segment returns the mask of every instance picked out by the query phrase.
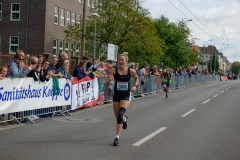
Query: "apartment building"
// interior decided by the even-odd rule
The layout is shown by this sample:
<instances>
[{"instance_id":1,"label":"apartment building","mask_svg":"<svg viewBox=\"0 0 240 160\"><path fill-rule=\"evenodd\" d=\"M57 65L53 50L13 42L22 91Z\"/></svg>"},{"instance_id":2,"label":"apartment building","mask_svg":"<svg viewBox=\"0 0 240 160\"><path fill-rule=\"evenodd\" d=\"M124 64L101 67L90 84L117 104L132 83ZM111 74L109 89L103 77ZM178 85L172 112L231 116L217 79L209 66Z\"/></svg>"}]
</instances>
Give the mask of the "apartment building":
<instances>
[{"instance_id":1,"label":"apartment building","mask_svg":"<svg viewBox=\"0 0 240 160\"><path fill-rule=\"evenodd\" d=\"M69 56L76 56L79 51L80 47L68 42L64 40L65 36L64 30L66 30L68 25L72 25L76 24L81 26L80 21L82 17L83 13L83 0L0 0L0 52L6 53L15 54L17 50L24 50L26 54L33 55L45 53L57 55L63 52L67 52ZM91 15L91 10L94 6L91 0L87 0L87 11L86 9L87 17Z\"/></svg>"}]
</instances>

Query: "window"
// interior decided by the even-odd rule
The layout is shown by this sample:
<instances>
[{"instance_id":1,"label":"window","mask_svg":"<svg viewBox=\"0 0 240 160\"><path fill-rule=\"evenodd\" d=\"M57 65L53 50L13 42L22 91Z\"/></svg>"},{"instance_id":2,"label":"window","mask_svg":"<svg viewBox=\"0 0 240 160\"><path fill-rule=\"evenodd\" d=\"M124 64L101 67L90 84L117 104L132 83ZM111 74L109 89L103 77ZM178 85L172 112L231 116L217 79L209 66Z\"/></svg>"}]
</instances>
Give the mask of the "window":
<instances>
[{"instance_id":1,"label":"window","mask_svg":"<svg viewBox=\"0 0 240 160\"><path fill-rule=\"evenodd\" d=\"M61 39L59 47L59 53L60 55L63 51L63 41Z\"/></svg>"},{"instance_id":2,"label":"window","mask_svg":"<svg viewBox=\"0 0 240 160\"><path fill-rule=\"evenodd\" d=\"M94 1L91 1L92 5L92 8L94 8Z\"/></svg>"},{"instance_id":3,"label":"window","mask_svg":"<svg viewBox=\"0 0 240 160\"><path fill-rule=\"evenodd\" d=\"M77 18L77 23L79 28L81 28L80 24L81 25L80 23L81 19L81 15L78 15Z\"/></svg>"},{"instance_id":4,"label":"window","mask_svg":"<svg viewBox=\"0 0 240 160\"><path fill-rule=\"evenodd\" d=\"M0 3L0 22L2 19L2 3Z\"/></svg>"},{"instance_id":5,"label":"window","mask_svg":"<svg viewBox=\"0 0 240 160\"><path fill-rule=\"evenodd\" d=\"M65 10L63 9L61 9L61 26L64 26L64 22L65 14Z\"/></svg>"},{"instance_id":6,"label":"window","mask_svg":"<svg viewBox=\"0 0 240 160\"><path fill-rule=\"evenodd\" d=\"M71 56L74 56L74 43L71 43Z\"/></svg>"},{"instance_id":7,"label":"window","mask_svg":"<svg viewBox=\"0 0 240 160\"><path fill-rule=\"evenodd\" d=\"M65 52L68 53L69 49L69 43L67 41L65 44Z\"/></svg>"},{"instance_id":8,"label":"window","mask_svg":"<svg viewBox=\"0 0 240 160\"><path fill-rule=\"evenodd\" d=\"M58 7L55 7L55 11L54 20L54 24L58 24L58 21L59 9Z\"/></svg>"},{"instance_id":9,"label":"window","mask_svg":"<svg viewBox=\"0 0 240 160\"><path fill-rule=\"evenodd\" d=\"M91 6L90 2L91 4L91 0L88 0L88 4L89 8Z\"/></svg>"},{"instance_id":10,"label":"window","mask_svg":"<svg viewBox=\"0 0 240 160\"><path fill-rule=\"evenodd\" d=\"M10 36L9 52L11 54L15 54L19 49L18 50L19 46L19 37L17 36Z\"/></svg>"},{"instance_id":11,"label":"window","mask_svg":"<svg viewBox=\"0 0 240 160\"><path fill-rule=\"evenodd\" d=\"M67 26L71 25L70 24L70 11L67 11Z\"/></svg>"},{"instance_id":12,"label":"window","mask_svg":"<svg viewBox=\"0 0 240 160\"><path fill-rule=\"evenodd\" d=\"M79 54L79 45L76 45L76 56L80 55Z\"/></svg>"},{"instance_id":13,"label":"window","mask_svg":"<svg viewBox=\"0 0 240 160\"><path fill-rule=\"evenodd\" d=\"M72 13L72 24L75 28L76 15L76 13Z\"/></svg>"},{"instance_id":14,"label":"window","mask_svg":"<svg viewBox=\"0 0 240 160\"><path fill-rule=\"evenodd\" d=\"M54 39L53 42L53 55L56 55L57 53L57 39Z\"/></svg>"},{"instance_id":15,"label":"window","mask_svg":"<svg viewBox=\"0 0 240 160\"><path fill-rule=\"evenodd\" d=\"M12 3L11 6L11 21L19 21L20 19L20 3Z\"/></svg>"}]
</instances>

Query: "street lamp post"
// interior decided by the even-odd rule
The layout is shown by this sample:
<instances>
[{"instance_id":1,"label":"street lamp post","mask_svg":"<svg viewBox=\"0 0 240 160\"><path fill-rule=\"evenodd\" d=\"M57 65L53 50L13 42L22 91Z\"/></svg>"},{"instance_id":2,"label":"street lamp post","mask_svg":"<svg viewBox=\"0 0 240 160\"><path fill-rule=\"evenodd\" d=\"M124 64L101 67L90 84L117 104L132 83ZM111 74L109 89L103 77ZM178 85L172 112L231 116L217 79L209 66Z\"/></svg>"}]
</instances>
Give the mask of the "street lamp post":
<instances>
[{"instance_id":1,"label":"street lamp post","mask_svg":"<svg viewBox=\"0 0 240 160\"><path fill-rule=\"evenodd\" d=\"M91 15L94 16L95 16L95 27L94 40L94 59L96 55L96 18L99 16L97 12L96 13L96 9L95 12Z\"/></svg>"}]
</instances>

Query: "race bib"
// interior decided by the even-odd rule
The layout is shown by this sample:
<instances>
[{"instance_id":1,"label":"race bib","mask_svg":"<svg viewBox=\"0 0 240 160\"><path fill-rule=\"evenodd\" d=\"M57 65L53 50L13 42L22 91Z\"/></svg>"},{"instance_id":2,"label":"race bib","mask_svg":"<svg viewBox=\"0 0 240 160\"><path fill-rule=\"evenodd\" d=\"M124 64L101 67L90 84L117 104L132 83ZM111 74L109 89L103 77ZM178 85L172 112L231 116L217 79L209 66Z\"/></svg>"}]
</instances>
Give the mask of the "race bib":
<instances>
[{"instance_id":1,"label":"race bib","mask_svg":"<svg viewBox=\"0 0 240 160\"><path fill-rule=\"evenodd\" d=\"M127 91L128 89L128 82L117 82L117 90Z\"/></svg>"},{"instance_id":2,"label":"race bib","mask_svg":"<svg viewBox=\"0 0 240 160\"><path fill-rule=\"evenodd\" d=\"M165 79L164 78L163 82L166 83L169 81Z\"/></svg>"}]
</instances>

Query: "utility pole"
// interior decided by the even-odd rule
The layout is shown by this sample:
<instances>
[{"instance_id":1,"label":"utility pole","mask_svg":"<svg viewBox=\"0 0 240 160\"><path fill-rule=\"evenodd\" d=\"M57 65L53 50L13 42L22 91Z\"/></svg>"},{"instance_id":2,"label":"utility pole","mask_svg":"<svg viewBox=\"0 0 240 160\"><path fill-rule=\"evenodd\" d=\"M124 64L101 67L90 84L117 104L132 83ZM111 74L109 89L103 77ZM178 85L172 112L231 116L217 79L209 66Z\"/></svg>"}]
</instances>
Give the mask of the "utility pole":
<instances>
[{"instance_id":1,"label":"utility pole","mask_svg":"<svg viewBox=\"0 0 240 160\"><path fill-rule=\"evenodd\" d=\"M86 4L87 0L84 0L83 9L83 18L82 29L82 33L81 48L81 60L85 54L85 42L86 34L85 36L86 32L85 34L86 30L85 32L86 28L86 12L87 2Z\"/></svg>"}]
</instances>

